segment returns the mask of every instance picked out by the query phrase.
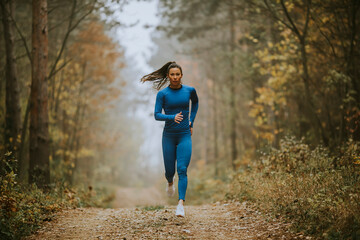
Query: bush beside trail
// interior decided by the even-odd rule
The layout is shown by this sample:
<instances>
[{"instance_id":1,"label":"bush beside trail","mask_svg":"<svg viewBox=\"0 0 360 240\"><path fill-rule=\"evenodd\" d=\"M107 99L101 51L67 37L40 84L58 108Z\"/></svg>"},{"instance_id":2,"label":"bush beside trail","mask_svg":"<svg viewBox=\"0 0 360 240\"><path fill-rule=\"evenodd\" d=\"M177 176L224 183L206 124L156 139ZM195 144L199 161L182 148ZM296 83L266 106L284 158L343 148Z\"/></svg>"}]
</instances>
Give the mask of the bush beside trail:
<instances>
[{"instance_id":1,"label":"bush beside trail","mask_svg":"<svg viewBox=\"0 0 360 240\"><path fill-rule=\"evenodd\" d=\"M271 212L274 217L285 217L293 222L294 231L301 231L325 239L346 239L351 238L358 239L360 235L360 143L351 141L337 150L337 155L331 155L328 149L320 147L312 149L306 144L293 138L287 138L281 142L279 149L273 149L263 154L259 161L252 162L247 168L240 169L233 177L227 197L254 202L262 211Z\"/></svg>"},{"instance_id":2,"label":"bush beside trail","mask_svg":"<svg viewBox=\"0 0 360 240\"><path fill-rule=\"evenodd\" d=\"M360 239L360 142L350 141L337 149L331 151L323 147L319 146L313 149L302 140L297 140L291 136L282 140L279 149L267 149L260 153L260 157L251 156L245 165L245 159L238 162L239 166L236 172L229 172L229 167L218 159L222 165L220 175L214 174L214 166L200 161L189 172L189 199L196 203L220 201L224 199L252 203L262 212L291 223L293 232L302 232L307 235L311 235L323 239Z\"/></svg>"},{"instance_id":3,"label":"bush beside trail","mask_svg":"<svg viewBox=\"0 0 360 240\"><path fill-rule=\"evenodd\" d=\"M16 159L13 158L11 153L7 153L1 160L6 172L0 178L0 239L20 239L35 232L41 225L45 221L51 221L57 212L63 209L94 206L97 207L102 206L112 200L113 196L102 189L96 191L90 186L86 188L82 187L70 187L59 181L56 186L47 191L38 188L35 184L27 186L18 183L18 177L16 173Z\"/></svg>"}]
</instances>

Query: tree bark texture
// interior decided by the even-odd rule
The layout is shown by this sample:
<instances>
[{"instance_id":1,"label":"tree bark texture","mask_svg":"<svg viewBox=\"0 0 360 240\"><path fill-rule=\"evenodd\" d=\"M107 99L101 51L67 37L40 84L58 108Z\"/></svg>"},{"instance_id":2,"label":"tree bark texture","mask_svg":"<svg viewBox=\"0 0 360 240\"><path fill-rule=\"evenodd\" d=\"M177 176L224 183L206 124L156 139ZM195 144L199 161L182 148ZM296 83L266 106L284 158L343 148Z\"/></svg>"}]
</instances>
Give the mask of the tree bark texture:
<instances>
[{"instance_id":1,"label":"tree bark texture","mask_svg":"<svg viewBox=\"0 0 360 240\"><path fill-rule=\"evenodd\" d=\"M231 0L229 5L230 33L230 87L231 85L230 94L231 94L230 99L230 105L231 109L230 118L230 126L232 127L233 131L231 131L231 163L234 170L236 170L236 166L235 162L237 159L238 154L237 149L236 143L237 137L236 111L235 96L235 57L234 59L235 53L234 54L235 48L235 25L234 8L233 3Z\"/></svg>"},{"instance_id":2,"label":"tree bark texture","mask_svg":"<svg viewBox=\"0 0 360 240\"><path fill-rule=\"evenodd\" d=\"M19 87L17 70L16 59L14 48L14 28L13 24L14 4L14 0L5 0L0 3L3 17L4 37L6 56L6 111L5 122L6 126L5 133L5 142L7 150L15 152L19 149L21 129L21 120L20 91Z\"/></svg>"},{"instance_id":3,"label":"tree bark texture","mask_svg":"<svg viewBox=\"0 0 360 240\"><path fill-rule=\"evenodd\" d=\"M215 169L215 176L218 177L219 175L219 156L218 133L218 126L217 115L218 117L217 108L217 93L216 95L217 85L215 80L214 83L211 89L212 89L212 97L214 100L212 105L213 107L213 115L212 120L213 118L213 122L214 128L213 126L214 142L214 151Z\"/></svg>"},{"instance_id":4,"label":"tree bark texture","mask_svg":"<svg viewBox=\"0 0 360 240\"><path fill-rule=\"evenodd\" d=\"M29 183L36 183L39 188L46 188L50 182L49 153L48 111L48 94L47 71L48 49L48 38L47 15L47 0L33 0L32 48L32 58L33 62L32 67L32 76L30 108L30 153L29 176Z\"/></svg>"}]
</instances>

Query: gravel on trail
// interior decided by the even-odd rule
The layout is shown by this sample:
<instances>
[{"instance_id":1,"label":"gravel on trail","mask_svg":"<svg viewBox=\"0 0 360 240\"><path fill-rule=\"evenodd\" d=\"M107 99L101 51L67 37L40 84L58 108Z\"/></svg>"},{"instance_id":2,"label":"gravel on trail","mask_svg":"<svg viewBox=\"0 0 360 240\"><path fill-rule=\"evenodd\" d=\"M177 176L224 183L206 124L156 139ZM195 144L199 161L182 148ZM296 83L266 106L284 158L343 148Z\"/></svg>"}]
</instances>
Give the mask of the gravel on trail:
<instances>
[{"instance_id":1,"label":"gravel on trail","mask_svg":"<svg viewBox=\"0 0 360 240\"><path fill-rule=\"evenodd\" d=\"M42 228L35 234L24 239L32 240L35 239L313 239L300 233L293 233L289 230L290 224L286 224L278 220L269 218L264 214L255 210L251 205L246 202L226 202L222 203L218 203L195 206L185 206L185 218L175 216L176 206L163 206L143 207L121 208L86 208L66 209L58 212L52 221L44 222Z\"/></svg>"}]
</instances>

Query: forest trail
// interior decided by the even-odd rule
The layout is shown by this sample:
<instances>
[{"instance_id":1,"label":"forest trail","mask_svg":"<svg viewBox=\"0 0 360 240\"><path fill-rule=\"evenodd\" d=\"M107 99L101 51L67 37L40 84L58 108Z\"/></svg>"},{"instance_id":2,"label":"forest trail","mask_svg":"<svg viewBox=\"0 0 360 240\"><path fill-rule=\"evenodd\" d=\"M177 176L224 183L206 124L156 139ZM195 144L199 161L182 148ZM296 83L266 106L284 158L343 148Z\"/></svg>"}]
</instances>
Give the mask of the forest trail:
<instances>
[{"instance_id":1,"label":"forest trail","mask_svg":"<svg viewBox=\"0 0 360 240\"><path fill-rule=\"evenodd\" d=\"M112 204L112 208L121 208L128 207L145 206L166 205L166 198L164 198L164 193L161 193L157 188L153 186L154 187L142 188L126 188L120 187L116 189L115 198Z\"/></svg>"},{"instance_id":2,"label":"forest trail","mask_svg":"<svg viewBox=\"0 0 360 240\"><path fill-rule=\"evenodd\" d=\"M289 231L289 225L273 220L267 220L266 216L255 210L247 203L231 202L227 203L220 203L195 206L185 206L186 216L182 218L175 216L175 206L169 206L148 208L142 207L102 209L103 208L81 208L62 210L51 222L45 222L43 227L34 235L27 238L28 240L33 239L312 239L299 234L294 234Z\"/></svg>"}]
</instances>

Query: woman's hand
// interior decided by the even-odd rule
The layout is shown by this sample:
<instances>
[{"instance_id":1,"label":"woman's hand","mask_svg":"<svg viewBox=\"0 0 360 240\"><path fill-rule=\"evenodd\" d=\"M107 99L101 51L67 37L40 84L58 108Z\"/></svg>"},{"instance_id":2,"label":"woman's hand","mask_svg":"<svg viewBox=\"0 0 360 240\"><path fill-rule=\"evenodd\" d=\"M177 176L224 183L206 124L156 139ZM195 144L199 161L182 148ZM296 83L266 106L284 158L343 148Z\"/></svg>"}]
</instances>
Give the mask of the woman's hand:
<instances>
[{"instance_id":1,"label":"woman's hand","mask_svg":"<svg viewBox=\"0 0 360 240\"><path fill-rule=\"evenodd\" d=\"M183 116L181 111L180 113L176 114L174 120L175 122L179 124L183 119Z\"/></svg>"},{"instance_id":2,"label":"woman's hand","mask_svg":"<svg viewBox=\"0 0 360 240\"><path fill-rule=\"evenodd\" d=\"M190 127L191 136L192 136L193 130L193 129L194 128ZM189 122L189 126L191 126L191 122Z\"/></svg>"}]
</instances>

